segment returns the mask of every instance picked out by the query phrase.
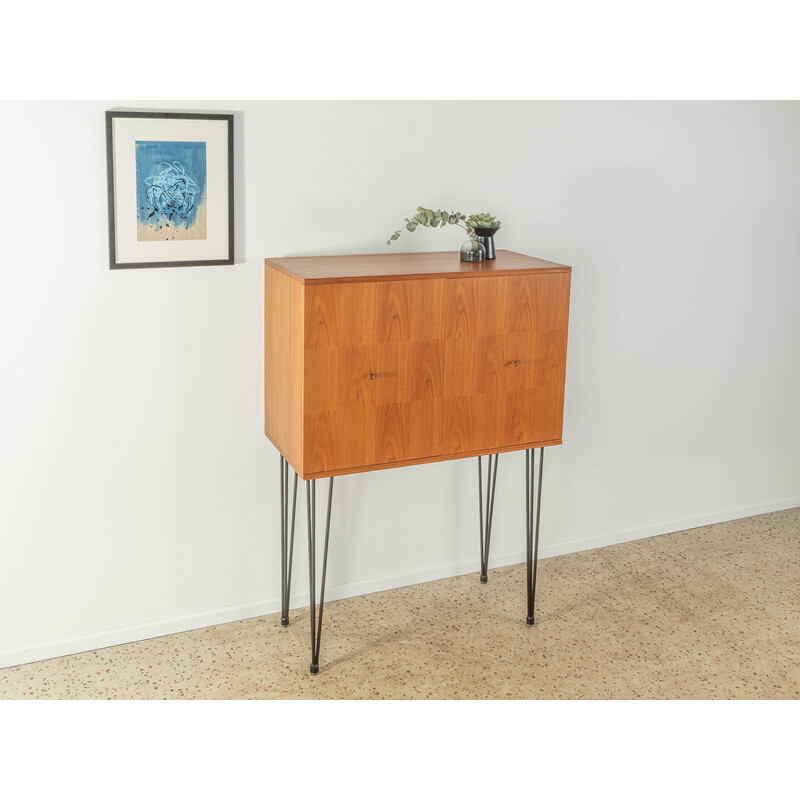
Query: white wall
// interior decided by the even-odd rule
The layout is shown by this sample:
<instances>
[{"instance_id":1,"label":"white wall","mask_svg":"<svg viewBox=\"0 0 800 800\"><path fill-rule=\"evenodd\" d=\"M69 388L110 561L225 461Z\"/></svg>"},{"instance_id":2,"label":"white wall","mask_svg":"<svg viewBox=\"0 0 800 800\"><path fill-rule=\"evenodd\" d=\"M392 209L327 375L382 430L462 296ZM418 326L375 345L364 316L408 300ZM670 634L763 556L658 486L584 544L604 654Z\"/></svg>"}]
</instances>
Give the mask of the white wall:
<instances>
[{"instance_id":1,"label":"white wall","mask_svg":"<svg viewBox=\"0 0 800 800\"><path fill-rule=\"evenodd\" d=\"M503 222L497 245L574 266L563 445L546 452L541 553L545 556L800 504L800 224L800 103L421 102L175 103L168 107L236 112L237 266L108 271L104 109L113 107L164 108L167 103L104 102L0 104L0 217L3 229L0 324L0 666L276 611L279 607L278 455L262 434L263 257L387 251L384 240L417 205L495 213ZM327 595L330 599L478 569L476 470L473 459L341 478L336 483ZM523 561L523 454L501 457L492 564ZM463 240L460 229L404 233L394 250L455 250ZM307 602L304 513L300 511L294 606Z\"/></svg>"}]
</instances>

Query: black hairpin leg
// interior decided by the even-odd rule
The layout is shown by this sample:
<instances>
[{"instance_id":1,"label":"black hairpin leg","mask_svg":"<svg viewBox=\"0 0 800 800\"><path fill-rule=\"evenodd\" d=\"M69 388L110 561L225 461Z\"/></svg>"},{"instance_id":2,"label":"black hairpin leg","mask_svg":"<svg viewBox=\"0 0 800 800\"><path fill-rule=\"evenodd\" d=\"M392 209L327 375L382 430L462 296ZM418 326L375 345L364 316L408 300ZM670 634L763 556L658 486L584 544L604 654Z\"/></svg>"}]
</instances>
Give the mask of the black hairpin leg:
<instances>
[{"instance_id":1,"label":"black hairpin leg","mask_svg":"<svg viewBox=\"0 0 800 800\"><path fill-rule=\"evenodd\" d=\"M483 584L488 582L488 561L493 515L498 460L499 454L489 454L488 463L485 498L485 516L484 512L484 493L482 475L482 457L478 456L479 508L480 534L481 563L480 580Z\"/></svg>"},{"instance_id":2,"label":"black hairpin leg","mask_svg":"<svg viewBox=\"0 0 800 800\"><path fill-rule=\"evenodd\" d=\"M526 532L527 554L527 617L526 621L529 626L534 626L534 615L537 571L541 496L544 448L539 448L540 455L539 464L538 483L535 494L535 519L534 514L535 454L535 449L526 450Z\"/></svg>"},{"instance_id":3,"label":"black hairpin leg","mask_svg":"<svg viewBox=\"0 0 800 800\"><path fill-rule=\"evenodd\" d=\"M298 476L295 472L291 509L291 524L289 524L289 464L281 454L280 458L281 486L281 626L289 626L289 608L293 553Z\"/></svg>"},{"instance_id":4,"label":"black hairpin leg","mask_svg":"<svg viewBox=\"0 0 800 800\"><path fill-rule=\"evenodd\" d=\"M312 660L310 666L310 674L317 674L319 670L319 659L324 602L325 582L328 551L333 484L333 477L331 477L329 483L322 570L320 591L319 614L317 619L315 608L316 596L315 586L316 568L316 480L312 479L306 482L309 558L309 592Z\"/></svg>"}]
</instances>

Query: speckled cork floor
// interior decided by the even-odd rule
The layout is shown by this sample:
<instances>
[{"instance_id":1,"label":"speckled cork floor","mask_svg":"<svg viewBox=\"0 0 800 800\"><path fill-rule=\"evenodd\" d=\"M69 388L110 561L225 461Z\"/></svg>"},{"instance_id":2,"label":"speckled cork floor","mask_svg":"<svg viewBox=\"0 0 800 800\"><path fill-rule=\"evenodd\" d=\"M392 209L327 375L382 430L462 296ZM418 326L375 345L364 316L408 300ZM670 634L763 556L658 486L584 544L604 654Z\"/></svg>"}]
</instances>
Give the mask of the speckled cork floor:
<instances>
[{"instance_id":1,"label":"speckled cork floor","mask_svg":"<svg viewBox=\"0 0 800 800\"><path fill-rule=\"evenodd\" d=\"M536 627L528 628L524 621L524 564L492 570L485 586L472 574L325 604L320 673L311 677L308 609L292 611L290 628L281 628L277 614L1 670L0 698L145 699L417 699L800 699L800 509L793 509L540 561Z\"/></svg>"}]
</instances>

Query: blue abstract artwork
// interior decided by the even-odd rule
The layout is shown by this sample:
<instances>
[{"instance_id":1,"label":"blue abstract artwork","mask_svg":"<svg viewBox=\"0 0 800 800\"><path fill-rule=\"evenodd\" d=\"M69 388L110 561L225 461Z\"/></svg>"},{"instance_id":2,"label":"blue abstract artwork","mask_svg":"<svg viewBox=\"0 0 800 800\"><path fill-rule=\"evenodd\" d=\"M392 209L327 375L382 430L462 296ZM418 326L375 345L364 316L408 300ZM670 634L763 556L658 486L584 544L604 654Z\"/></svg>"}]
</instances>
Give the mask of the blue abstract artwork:
<instances>
[{"instance_id":1,"label":"blue abstract artwork","mask_svg":"<svg viewBox=\"0 0 800 800\"><path fill-rule=\"evenodd\" d=\"M206 187L207 177L206 142L156 141L136 141L137 240L142 241L159 241L197 239L207 239Z\"/></svg>"}]
</instances>

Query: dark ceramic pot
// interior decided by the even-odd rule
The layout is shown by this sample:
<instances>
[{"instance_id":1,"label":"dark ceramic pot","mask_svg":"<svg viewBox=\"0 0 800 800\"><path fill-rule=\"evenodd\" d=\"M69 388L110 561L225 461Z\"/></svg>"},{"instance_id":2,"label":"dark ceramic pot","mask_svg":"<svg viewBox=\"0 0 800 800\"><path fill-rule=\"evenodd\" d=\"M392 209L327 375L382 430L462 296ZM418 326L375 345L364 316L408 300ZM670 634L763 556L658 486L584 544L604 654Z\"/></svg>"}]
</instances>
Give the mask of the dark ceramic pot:
<instances>
[{"instance_id":1,"label":"dark ceramic pot","mask_svg":"<svg viewBox=\"0 0 800 800\"><path fill-rule=\"evenodd\" d=\"M499 228L475 228L475 232L478 239L484 246L486 250L486 259L494 259L496 255L495 247L493 237Z\"/></svg>"}]
</instances>

